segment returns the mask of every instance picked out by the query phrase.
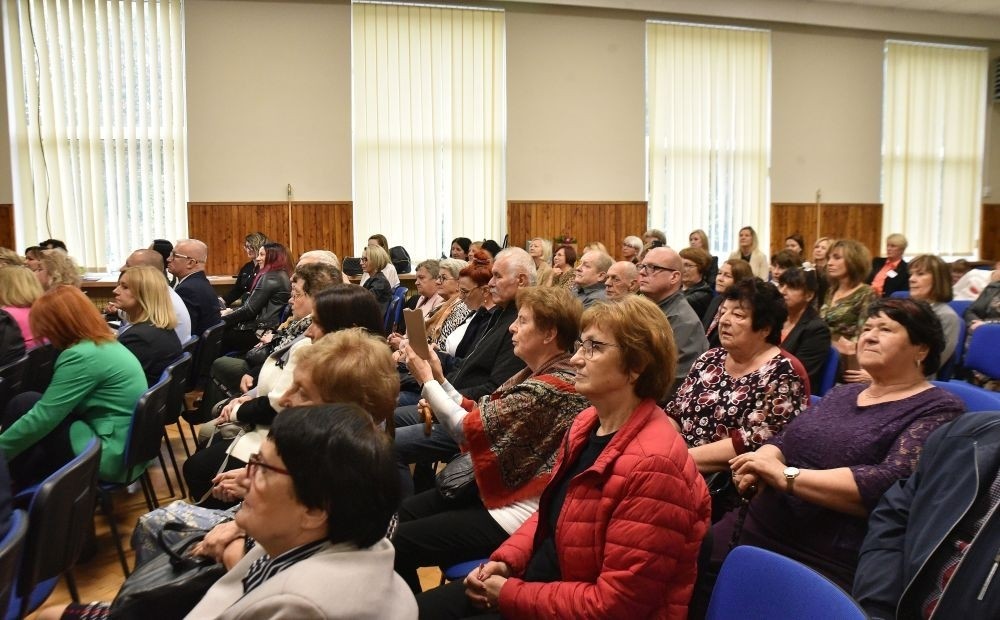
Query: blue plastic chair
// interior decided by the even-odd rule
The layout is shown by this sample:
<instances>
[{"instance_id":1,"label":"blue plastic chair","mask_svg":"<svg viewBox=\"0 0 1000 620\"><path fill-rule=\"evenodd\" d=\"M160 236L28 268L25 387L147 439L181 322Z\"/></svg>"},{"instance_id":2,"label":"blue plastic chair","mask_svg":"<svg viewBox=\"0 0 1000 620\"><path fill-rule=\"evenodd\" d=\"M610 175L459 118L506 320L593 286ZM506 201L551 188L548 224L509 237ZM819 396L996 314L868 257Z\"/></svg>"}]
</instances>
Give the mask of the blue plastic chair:
<instances>
[{"instance_id":1,"label":"blue plastic chair","mask_svg":"<svg viewBox=\"0 0 1000 620\"><path fill-rule=\"evenodd\" d=\"M390 334L402 320L402 313L408 289L404 286L400 285L393 290L392 297L386 311L383 322L385 333Z\"/></svg>"},{"instance_id":2,"label":"blue plastic chair","mask_svg":"<svg viewBox=\"0 0 1000 620\"><path fill-rule=\"evenodd\" d=\"M960 366L965 347L966 324L963 318L959 317L957 340L956 346L952 356L947 360L942 360L942 364L937 373L937 379L941 381L948 381L952 379L956 368Z\"/></svg>"},{"instance_id":3,"label":"blue plastic chair","mask_svg":"<svg viewBox=\"0 0 1000 620\"><path fill-rule=\"evenodd\" d=\"M710 620L731 620L753 618L766 618L770 620L799 620L805 618L813 620L862 620L868 617L859 605L844 590L816 571L798 562L767 550L751 546L738 546L731 551L724 562L711 598L706 618Z\"/></svg>"},{"instance_id":4,"label":"blue plastic chair","mask_svg":"<svg viewBox=\"0 0 1000 620\"><path fill-rule=\"evenodd\" d=\"M1000 348L1000 324L994 323L986 323L981 325L973 331L968 347L965 354L964 365L967 369L978 371L991 379L1000 379L1000 356L998 352Z\"/></svg>"},{"instance_id":5,"label":"blue plastic chair","mask_svg":"<svg viewBox=\"0 0 1000 620\"><path fill-rule=\"evenodd\" d=\"M895 291L888 296L891 298L909 298L911 293L907 290L905 291Z\"/></svg>"},{"instance_id":6,"label":"blue plastic chair","mask_svg":"<svg viewBox=\"0 0 1000 620\"><path fill-rule=\"evenodd\" d=\"M1000 411L1000 393L984 389L965 382L952 380L953 381L932 381L933 384L953 394L961 399L969 412L988 411Z\"/></svg>"},{"instance_id":7,"label":"blue plastic chair","mask_svg":"<svg viewBox=\"0 0 1000 620\"><path fill-rule=\"evenodd\" d=\"M824 365L823 370L818 387L813 392L818 396L823 397L835 384L839 365L840 355L836 348L830 347L829 353Z\"/></svg>"},{"instance_id":8,"label":"blue plastic chair","mask_svg":"<svg viewBox=\"0 0 1000 620\"><path fill-rule=\"evenodd\" d=\"M42 605L55 588L60 576L65 576L73 602L79 602L79 596L70 571L80 555L87 533L92 526L97 490L97 481L100 458L100 442L94 437L79 455L37 485L20 493L14 501L19 505L27 504L28 530L26 541L11 600L6 609L6 619L21 618Z\"/></svg>"},{"instance_id":9,"label":"blue plastic chair","mask_svg":"<svg viewBox=\"0 0 1000 620\"><path fill-rule=\"evenodd\" d=\"M973 302L968 300L952 300L949 304L952 308L960 317L964 318L965 311L969 308Z\"/></svg>"},{"instance_id":10,"label":"blue plastic chair","mask_svg":"<svg viewBox=\"0 0 1000 620\"><path fill-rule=\"evenodd\" d=\"M26 539L28 527L27 513L22 510L14 510L11 517L9 530L0 542L0 610L7 610L14 588L15 577L21 561L22 553Z\"/></svg>"},{"instance_id":11,"label":"blue plastic chair","mask_svg":"<svg viewBox=\"0 0 1000 620\"><path fill-rule=\"evenodd\" d=\"M462 580L475 568L489 561L488 557L459 563L446 568L442 569L442 577L441 582L442 586L446 581L453 581Z\"/></svg>"},{"instance_id":12,"label":"blue plastic chair","mask_svg":"<svg viewBox=\"0 0 1000 620\"><path fill-rule=\"evenodd\" d=\"M821 397L814 394L810 395L810 400L809 405L810 407L814 406L820 402L821 401Z\"/></svg>"}]
</instances>

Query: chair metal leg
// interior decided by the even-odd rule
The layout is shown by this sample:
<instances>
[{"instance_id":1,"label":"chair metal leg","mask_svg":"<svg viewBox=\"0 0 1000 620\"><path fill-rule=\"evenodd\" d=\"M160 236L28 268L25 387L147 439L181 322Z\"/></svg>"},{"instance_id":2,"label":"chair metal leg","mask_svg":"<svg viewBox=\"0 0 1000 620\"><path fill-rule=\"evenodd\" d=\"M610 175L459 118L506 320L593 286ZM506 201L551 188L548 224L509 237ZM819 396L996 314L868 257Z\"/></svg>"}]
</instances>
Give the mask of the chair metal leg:
<instances>
[{"instance_id":1,"label":"chair metal leg","mask_svg":"<svg viewBox=\"0 0 1000 620\"><path fill-rule=\"evenodd\" d=\"M177 482L181 500L188 495L187 494L183 479L171 442L164 428L164 435L167 452L172 465ZM171 489L171 497L173 497L173 492ZM182 436L182 442L184 441Z\"/></svg>"},{"instance_id":2,"label":"chair metal leg","mask_svg":"<svg viewBox=\"0 0 1000 620\"><path fill-rule=\"evenodd\" d=\"M159 463L165 479L166 485L167 483L169 497L173 498L175 495L174 488L166 464L165 460L163 456L161 452L158 456Z\"/></svg>"},{"instance_id":3,"label":"chair metal leg","mask_svg":"<svg viewBox=\"0 0 1000 620\"><path fill-rule=\"evenodd\" d=\"M139 477L140 484L143 490L149 511L155 510L159 505L148 471L146 471Z\"/></svg>"},{"instance_id":4,"label":"chair metal leg","mask_svg":"<svg viewBox=\"0 0 1000 620\"><path fill-rule=\"evenodd\" d=\"M105 514L118 553L123 572L126 578L130 577L130 572L124 550L120 538L116 522L113 514L111 497L109 492L101 490L98 495L102 510Z\"/></svg>"},{"instance_id":5,"label":"chair metal leg","mask_svg":"<svg viewBox=\"0 0 1000 620\"><path fill-rule=\"evenodd\" d=\"M180 418L177 419L176 425L181 441L183 447L187 458L189 458L191 455L181 423Z\"/></svg>"}]
</instances>

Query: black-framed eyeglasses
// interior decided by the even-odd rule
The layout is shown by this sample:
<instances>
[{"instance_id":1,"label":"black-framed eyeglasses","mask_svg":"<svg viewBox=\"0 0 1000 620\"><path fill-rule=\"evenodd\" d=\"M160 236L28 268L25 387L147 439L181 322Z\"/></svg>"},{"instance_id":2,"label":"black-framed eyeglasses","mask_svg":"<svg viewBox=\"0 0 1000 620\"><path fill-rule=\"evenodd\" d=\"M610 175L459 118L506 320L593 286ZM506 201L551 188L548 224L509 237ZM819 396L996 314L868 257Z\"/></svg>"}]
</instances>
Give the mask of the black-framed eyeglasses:
<instances>
[{"instance_id":1,"label":"black-framed eyeglasses","mask_svg":"<svg viewBox=\"0 0 1000 620\"><path fill-rule=\"evenodd\" d=\"M582 341L578 340L574 342L573 351L574 353L582 352L582 356L588 360L592 360L595 351L600 353L604 347L622 348L618 345L597 341L590 339Z\"/></svg>"},{"instance_id":2,"label":"black-framed eyeglasses","mask_svg":"<svg viewBox=\"0 0 1000 620\"><path fill-rule=\"evenodd\" d=\"M637 267L638 272L645 274L651 272L655 274L666 271L667 272L679 273L679 270L667 267L646 263L639 263Z\"/></svg>"},{"instance_id":3,"label":"black-framed eyeglasses","mask_svg":"<svg viewBox=\"0 0 1000 620\"><path fill-rule=\"evenodd\" d=\"M255 453L250 456L246 466L248 477L253 478L255 475L258 468L274 472L280 474L289 476L293 475L288 470L264 463L259 453Z\"/></svg>"}]
</instances>

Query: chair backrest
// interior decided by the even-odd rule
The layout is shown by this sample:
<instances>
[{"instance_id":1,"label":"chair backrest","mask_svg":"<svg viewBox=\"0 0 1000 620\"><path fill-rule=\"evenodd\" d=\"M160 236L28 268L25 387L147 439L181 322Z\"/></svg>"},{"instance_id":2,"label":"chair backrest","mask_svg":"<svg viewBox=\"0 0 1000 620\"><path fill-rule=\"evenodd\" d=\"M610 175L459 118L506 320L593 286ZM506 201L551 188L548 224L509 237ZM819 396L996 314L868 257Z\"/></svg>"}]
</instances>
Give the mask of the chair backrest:
<instances>
[{"instance_id":1,"label":"chair backrest","mask_svg":"<svg viewBox=\"0 0 1000 620\"><path fill-rule=\"evenodd\" d=\"M401 285L394 289L384 317L384 329L386 334L392 333L402 319L402 313L408 288Z\"/></svg>"},{"instance_id":2,"label":"chair backrest","mask_svg":"<svg viewBox=\"0 0 1000 620\"><path fill-rule=\"evenodd\" d=\"M162 377L159 381L142 395L136 405L133 413L125 455L125 464L128 471L126 480L130 482L134 480L135 476L145 471L145 466L159 455L163 433L164 419L169 395L170 383L168 378Z\"/></svg>"},{"instance_id":3,"label":"chair backrest","mask_svg":"<svg viewBox=\"0 0 1000 620\"><path fill-rule=\"evenodd\" d=\"M3 378L7 385L8 394L12 396L23 392L23 381L27 369L29 358L27 354L20 358L0 368L0 378Z\"/></svg>"},{"instance_id":4,"label":"chair backrest","mask_svg":"<svg viewBox=\"0 0 1000 620\"><path fill-rule=\"evenodd\" d=\"M911 293L907 290L904 291L896 291L892 292L889 296L891 298L909 298Z\"/></svg>"},{"instance_id":5,"label":"chair backrest","mask_svg":"<svg viewBox=\"0 0 1000 620\"><path fill-rule=\"evenodd\" d=\"M840 355L836 348L831 346L821 374L819 385L814 391L815 395L822 396L834 386L839 366Z\"/></svg>"},{"instance_id":6,"label":"chair backrest","mask_svg":"<svg viewBox=\"0 0 1000 620\"><path fill-rule=\"evenodd\" d=\"M931 383L953 394L961 399L969 412L986 411L1000 411L1000 393L990 391L965 382L952 380L953 381L932 381Z\"/></svg>"},{"instance_id":7,"label":"chair backrest","mask_svg":"<svg viewBox=\"0 0 1000 620\"><path fill-rule=\"evenodd\" d=\"M186 342L182 343L182 352L186 352L190 354L193 360L195 357L197 352L198 344L201 341L197 335L192 335Z\"/></svg>"},{"instance_id":8,"label":"chair backrest","mask_svg":"<svg viewBox=\"0 0 1000 620\"><path fill-rule=\"evenodd\" d=\"M821 397L817 395L813 394L810 397L809 405L811 406L815 405L821 401Z\"/></svg>"},{"instance_id":9,"label":"chair backrest","mask_svg":"<svg viewBox=\"0 0 1000 620\"><path fill-rule=\"evenodd\" d=\"M200 337L200 343L197 349L197 353L194 357L192 380L188 387L194 390L205 379L209 377L212 364L220 355L223 333L226 326L225 322L221 321L215 325L205 330Z\"/></svg>"},{"instance_id":10,"label":"chair backrest","mask_svg":"<svg viewBox=\"0 0 1000 620\"><path fill-rule=\"evenodd\" d=\"M60 575L73 566L78 558L87 533L92 526L96 498L98 472L100 461L100 441L94 437L83 451L64 466L46 478L34 491L28 507L28 532L15 592L25 606L29 595L37 584Z\"/></svg>"},{"instance_id":11,"label":"chair backrest","mask_svg":"<svg viewBox=\"0 0 1000 620\"><path fill-rule=\"evenodd\" d=\"M23 383L23 391L45 392L54 374L54 368L59 352L52 344L44 344L27 352L28 361Z\"/></svg>"},{"instance_id":12,"label":"chair backrest","mask_svg":"<svg viewBox=\"0 0 1000 620\"><path fill-rule=\"evenodd\" d=\"M973 332L965 355L964 366L969 369L975 370L987 376L991 379L1000 379L1000 357L997 353L1000 348L1000 323L985 323L979 325Z\"/></svg>"},{"instance_id":13,"label":"chair backrest","mask_svg":"<svg viewBox=\"0 0 1000 620\"><path fill-rule=\"evenodd\" d=\"M15 578L20 562L27 535L28 527L27 513L22 510L14 510L11 516L10 529L0 542L0 612L4 612L7 608L14 588Z\"/></svg>"},{"instance_id":14,"label":"chair backrest","mask_svg":"<svg viewBox=\"0 0 1000 620\"><path fill-rule=\"evenodd\" d=\"M947 360L943 360L937 374L937 379L941 381L949 381L953 376L955 370L961 363L965 347L966 324L963 318L959 317L958 322L957 343L954 351L951 357Z\"/></svg>"},{"instance_id":15,"label":"chair backrest","mask_svg":"<svg viewBox=\"0 0 1000 620\"><path fill-rule=\"evenodd\" d=\"M965 311L970 307L973 301L967 300L952 300L949 304L952 308L959 316L964 318Z\"/></svg>"},{"instance_id":16,"label":"chair backrest","mask_svg":"<svg viewBox=\"0 0 1000 620\"><path fill-rule=\"evenodd\" d=\"M861 620L868 617L858 604L840 587L814 570L798 562L767 550L750 546L738 546L731 551L724 562L713 592L706 617L710 620L745 618L766 618L770 620L787 620L807 618L815 620Z\"/></svg>"},{"instance_id":17,"label":"chair backrest","mask_svg":"<svg viewBox=\"0 0 1000 620\"><path fill-rule=\"evenodd\" d=\"M167 399L164 409L164 424L172 424L176 422L184 406L184 398L189 381L193 361L191 353L184 351L180 357L165 368L160 380L169 380L169 385Z\"/></svg>"}]
</instances>

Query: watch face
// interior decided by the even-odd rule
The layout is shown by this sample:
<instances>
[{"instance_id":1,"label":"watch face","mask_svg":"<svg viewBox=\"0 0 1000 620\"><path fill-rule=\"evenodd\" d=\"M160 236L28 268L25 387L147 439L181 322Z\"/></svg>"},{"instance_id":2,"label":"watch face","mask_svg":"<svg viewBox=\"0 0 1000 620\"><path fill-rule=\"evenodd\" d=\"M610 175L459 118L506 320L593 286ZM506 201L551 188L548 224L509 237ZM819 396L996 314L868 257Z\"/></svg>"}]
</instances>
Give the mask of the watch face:
<instances>
[{"instance_id":1,"label":"watch face","mask_svg":"<svg viewBox=\"0 0 1000 620\"><path fill-rule=\"evenodd\" d=\"M800 472L798 468L794 467L786 467L784 470L784 476L787 478L794 478L798 476Z\"/></svg>"}]
</instances>

